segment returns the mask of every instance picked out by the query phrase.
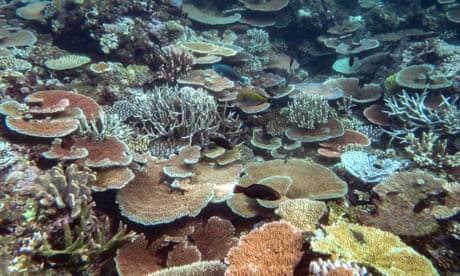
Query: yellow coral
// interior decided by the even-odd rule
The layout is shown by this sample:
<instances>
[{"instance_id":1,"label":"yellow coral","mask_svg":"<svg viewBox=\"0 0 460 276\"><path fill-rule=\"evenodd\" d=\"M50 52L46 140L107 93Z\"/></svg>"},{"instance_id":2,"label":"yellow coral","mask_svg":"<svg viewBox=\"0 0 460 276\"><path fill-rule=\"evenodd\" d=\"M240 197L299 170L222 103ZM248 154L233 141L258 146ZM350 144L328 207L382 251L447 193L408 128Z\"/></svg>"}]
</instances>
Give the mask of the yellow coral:
<instances>
[{"instance_id":1,"label":"yellow coral","mask_svg":"<svg viewBox=\"0 0 460 276\"><path fill-rule=\"evenodd\" d=\"M300 198L298 199L293 199L287 200L279 204L278 208L276 212L281 218L292 223L296 227L304 231L314 231L320 219L325 215L327 211L327 207L325 203L321 201L317 201L304 198Z\"/></svg>"},{"instance_id":2,"label":"yellow coral","mask_svg":"<svg viewBox=\"0 0 460 276\"><path fill-rule=\"evenodd\" d=\"M311 246L313 251L326 254L330 254L334 259L341 258L350 261L355 262L374 267L380 272L385 275L427 275L439 275L429 260L401 241L399 237L391 233L380 230L376 228L370 227L338 221L336 224L325 227L326 235L318 234L312 239Z\"/></svg>"}]
</instances>

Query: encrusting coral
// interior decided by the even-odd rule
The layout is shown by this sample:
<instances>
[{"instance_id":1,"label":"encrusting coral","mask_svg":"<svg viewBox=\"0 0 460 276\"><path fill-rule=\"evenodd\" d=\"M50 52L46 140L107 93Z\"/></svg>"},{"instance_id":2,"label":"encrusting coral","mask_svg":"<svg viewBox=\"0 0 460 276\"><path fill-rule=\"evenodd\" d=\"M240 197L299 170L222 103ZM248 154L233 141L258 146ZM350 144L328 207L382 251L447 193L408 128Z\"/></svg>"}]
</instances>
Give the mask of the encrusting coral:
<instances>
[{"instance_id":1,"label":"encrusting coral","mask_svg":"<svg viewBox=\"0 0 460 276\"><path fill-rule=\"evenodd\" d=\"M367 225L375 226L398 235L409 236L422 236L434 233L439 227L436 217L431 214L434 208L447 207L437 202L444 202L445 195L443 187L447 182L444 179L436 177L427 172L419 170L411 171L398 172L386 178L380 183L375 186L373 190L380 198L374 202L377 208L375 214L371 215L363 215L362 221Z\"/></svg>"}]
</instances>

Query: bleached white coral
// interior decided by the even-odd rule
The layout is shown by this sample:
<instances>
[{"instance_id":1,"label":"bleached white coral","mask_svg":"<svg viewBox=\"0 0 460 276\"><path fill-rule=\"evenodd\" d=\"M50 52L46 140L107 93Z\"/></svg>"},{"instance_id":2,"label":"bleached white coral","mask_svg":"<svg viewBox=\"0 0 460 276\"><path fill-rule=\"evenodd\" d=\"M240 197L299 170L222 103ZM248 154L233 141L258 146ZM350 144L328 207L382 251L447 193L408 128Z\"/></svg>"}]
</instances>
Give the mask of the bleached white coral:
<instances>
[{"instance_id":1,"label":"bleached white coral","mask_svg":"<svg viewBox=\"0 0 460 276\"><path fill-rule=\"evenodd\" d=\"M16 154L12 151L10 143L9 143L5 141L0 141L0 170L2 170L12 165L16 160Z\"/></svg>"},{"instance_id":2,"label":"bleached white coral","mask_svg":"<svg viewBox=\"0 0 460 276\"><path fill-rule=\"evenodd\" d=\"M118 36L114 33L106 33L102 35L99 42L102 51L107 54L111 52L113 50L117 49L119 45L119 40Z\"/></svg>"}]
</instances>

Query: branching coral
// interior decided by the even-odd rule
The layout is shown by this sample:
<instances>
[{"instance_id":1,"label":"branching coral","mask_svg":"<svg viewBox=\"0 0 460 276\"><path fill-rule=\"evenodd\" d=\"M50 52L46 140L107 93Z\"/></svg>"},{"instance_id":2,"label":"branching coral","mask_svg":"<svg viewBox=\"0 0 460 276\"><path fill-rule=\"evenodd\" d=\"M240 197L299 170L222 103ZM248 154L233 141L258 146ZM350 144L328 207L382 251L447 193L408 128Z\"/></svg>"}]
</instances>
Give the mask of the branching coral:
<instances>
[{"instance_id":1,"label":"branching coral","mask_svg":"<svg viewBox=\"0 0 460 276\"><path fill-rule=\"evenodd\" d=\"M0 141L0 170L2 170L10 166L15 162L16 158L16 154L11 150L11 146L10 143L2 141Z\"/></svg>"},{"instance_id":2,"label":"branching coral","mask_svg":"<svg viewBox=\"0 0 460 276\"><path fill-rule=\"evenodd\" d=\"M40 203L44 206L50 206L54 204L58 209L69 208L71 211L71 215L72 219L76 218L81 215L82 210L92 199L90 186L96 179L95 174L86 169L80 169L76 164L71 164L70 166L64 169L62 165L60 165L53 167L50 173L37 177L33 188L37 193L37 198L41 198Z\"/></svg>"},{"instance_id":3,"label":"branching coral","mask_svg":"<svg viewBox=\"0 0 460 276\"><path fill-rule=\"evenodd\" d=\"M242 38L238 41L240 45L244 47L248 52L254 54L270 50L271 46L270 40L269 37L269 33L262 29L250 28L252 29L247 30L245 35L241 36Z\"/></svg>"},{"instance_id":4,"label":"branching coral","mask_svg":"<svg viewBox=\"0 0 460 276\"><path fill-rule=\"evenodd\" d=\"M448 139L440 139L440 136L430 131L428 132L423 131L420 137L416 137L413 133L408 133L402 141L406 145L405 150L411 157L411 159L418 165L436 171L445 173L449 170L460 166L460 152L450 153L448 149Z\"/></svg>"},{"instance_id":5,"label":"branching coral","mask_svg":"<svg viewBox=\"0 0 460 276\"><path fill-rule=\"evenodd\" d=\"M325 123L331 118L336 117L336 112L332 109L324 98L317 96L311 96L304 94L297 94L293 101L288 104L288 109L287 120L291 123L295 124L299 128L314 129L317 124Z\"/></svg>"},{"instance_id":6,"label":"branching coral","mask_svg":"<svg viewBox=\"0 0 460 276\"><path fill-rule=\"evenodd\" d=\"M64 241L63 248L57 247L51 239L57 237L53 237L47 233L41 233L41 244L38 249L38 254L49 262L54 262L53 259L64 256L66 256L64 264L60 262L60 265L64 265L73 270L80 271L86 270L94 266L102 254L110 250L122 242L135 238L135 232L128 232L127 227L120 223L117 232L113 235L111 234L109 218L107 216L104 222L98 221L94 222L94 215L92 211L93 204L88 204L83 208L79 218L79 223L75 225L68 223L63 224L63 239ZM88 229L93 223L96 229Z\"/></svg>"},{"instance_id":7,"label":"branching coral","mask_svg":"<svg viewBox=\"0 0 460 276\"><path fill-rule=\"evenodd\" d=\"M431 107L427 105L426 101L429 94L427 90L423 92L424 93L411 95L404 90L403 92L396 97L392 97L385 99L385 103L389 110L385 111L390 117L396 117L402 124L402 128L397 130L385 131L395 139L402 139L404 135L421 129L431 131L437 134L455 134L460 133L460 111L456 105L459 98L458 97L450 98L441 95L442 102L436 107Z\"/></svg>"},{"instance_id":8,"label":"branching coral","mask_svg":"<svg viewBox=\"0 0 460 276\"><path fill-rule=\"evenodd\" d=\"M188 87L179 88L166 86L156 87L146 94L135 97L132 101L119 101L115 103L113 112L120 114L120 116L137 127L140 131L155 139L165 139L172 138L176 140L180 140L182 144L203 143L207 142L209 136L217 132L231 136L238 135L241 124L235 114L230 112L226 115L219 111L217 104L213 98L203 91Z\"/></svg>"},{"instance_id":9,"label":"branching coral","mask_svg":"<svg viewBox=\"0 0 460 276\"><path fill-rule=\"evenodd\" d=\"M179 76L186 74L192 67L194 63L194 59L192 55L187 51L183 49L168 48L165 52L161 52L158 57L163 61L159 69L159 77L169 83L174 84Z\"/></svg>"},{"instance_id":10,"label":"branching coral","mask_svg":"<svg viewBox=\"0 0 460 276\"><path fill-rule=\"evenodd\" d=\"M100 115L99 122L93 121L81 124L78 133L79 136L87 140L98 141L103 140L109 137L115 137L125 142L133 138L134 133L134 129L130 126L125 123L120 119L120 115L115 113L109 113L101 112Z\"/></svg>"}]
</instances>

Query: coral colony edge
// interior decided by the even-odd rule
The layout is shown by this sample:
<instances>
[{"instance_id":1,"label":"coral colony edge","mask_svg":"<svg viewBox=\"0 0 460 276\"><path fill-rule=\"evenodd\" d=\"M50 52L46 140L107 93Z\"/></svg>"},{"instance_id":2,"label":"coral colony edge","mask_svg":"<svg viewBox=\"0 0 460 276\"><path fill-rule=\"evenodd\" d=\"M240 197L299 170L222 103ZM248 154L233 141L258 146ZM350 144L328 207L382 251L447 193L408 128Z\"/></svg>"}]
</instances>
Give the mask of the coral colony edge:
<instances>
[{"instance_id":1,"label":"coral colony edge","mask_svg":"<svg viewBox=\"0 0 460 276\"><path fill-rule=\"evenodd\" d=\"M460 0L225 0L0 0L0 275L188 275L267 276L308 275L314 276L377 275L401 276L460 275Z\"/></svg>"}]
</instances>

